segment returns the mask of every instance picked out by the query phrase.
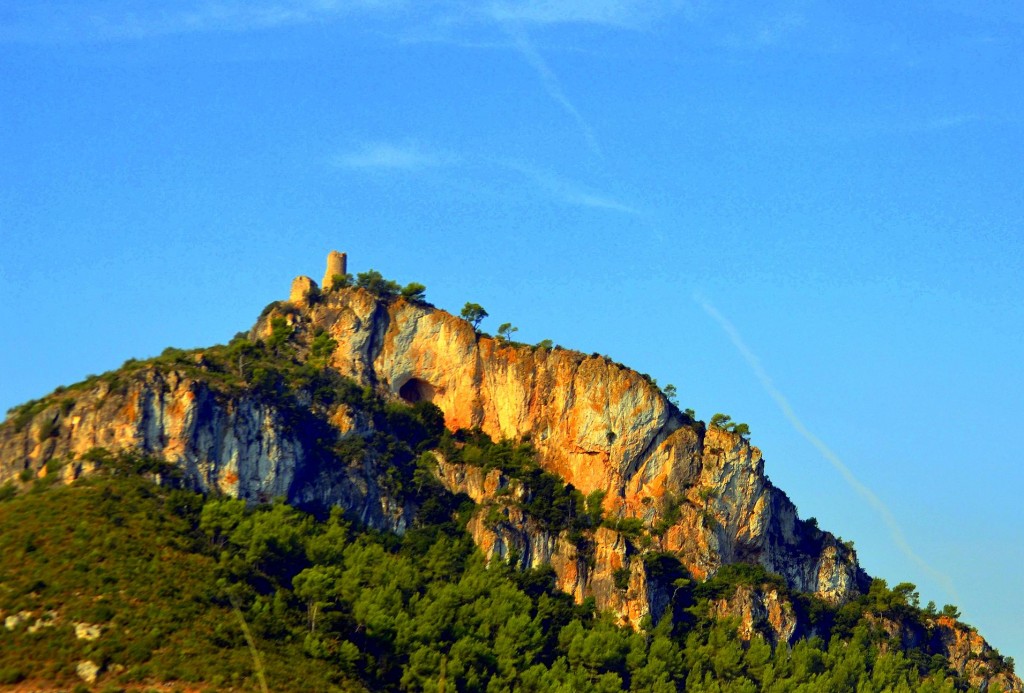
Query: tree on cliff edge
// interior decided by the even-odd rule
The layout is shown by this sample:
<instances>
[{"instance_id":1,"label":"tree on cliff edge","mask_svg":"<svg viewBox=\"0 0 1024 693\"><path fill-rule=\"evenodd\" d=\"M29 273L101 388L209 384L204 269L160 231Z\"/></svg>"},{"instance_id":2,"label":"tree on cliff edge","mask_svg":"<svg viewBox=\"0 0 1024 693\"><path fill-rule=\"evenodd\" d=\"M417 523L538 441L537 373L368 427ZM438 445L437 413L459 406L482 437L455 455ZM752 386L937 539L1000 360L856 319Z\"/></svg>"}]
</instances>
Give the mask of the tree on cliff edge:
<instances>
[{"instance_id":1,"label":"tree on cliff edge","mask_svg":"<svg viewBox=\"0 0 1024 693\"><path fill-rule=\"evenodd\" d=\"M498 334L506 343L510 343L512 334L518 331L518 328L507 322L498 327Z\"/></svg>"},{"instance_id":2,"label":"tree on cliff edge","mask_svg":"<svg viewBox=\"0 0 1024 693\"><path fill-rule=\"evenodd\" d=\"M460 313L461 317L470 322L476 331L480 323L485 318L489 316L487 312L481 305L471 302L467 302Z\"/></svg>"}]
</instances>

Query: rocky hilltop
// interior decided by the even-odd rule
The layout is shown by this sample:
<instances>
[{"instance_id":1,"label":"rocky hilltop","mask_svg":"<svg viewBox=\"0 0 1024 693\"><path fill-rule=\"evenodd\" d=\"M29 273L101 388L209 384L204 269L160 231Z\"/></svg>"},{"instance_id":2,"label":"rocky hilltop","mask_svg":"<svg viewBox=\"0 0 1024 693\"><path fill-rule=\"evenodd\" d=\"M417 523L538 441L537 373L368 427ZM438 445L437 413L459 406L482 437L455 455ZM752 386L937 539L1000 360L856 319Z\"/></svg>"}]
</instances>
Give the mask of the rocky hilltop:
<instances>
[{"instance_id":1,"label":"rocky hilltop","mask_svg":"<svg viewBox=\"0 0 1024 693\"><path fill-rule=\"evenodd\" d=\"M329 362L336 371L411 402L427 399L442 409L449 429L480 429L494 439L531 440L543 466L585 494L603 490L605 513L617 517L639 519L650 529L671 514L672 524L652 541L655 548L676 554L695 576L704 577L726 562L755 561L784 576L792 588L838 602L857 590L859 571L854 553L834 538L799 521L791 501L765 477L760 451L738 435L714 428L708 430L679 411L649 379L602 356L587 356L574 351L513 344L477 333L467 321L440 310L399 299L388 303L362 290L341 290L315 300L301 299L265 314L251 332L254 338L269 339L275 317L288 319L297 341L307 345L321 330L339 343ZM567 555L509 521L492 528L479 527L474 534L485 551L504 555L514 547L526 567ZM559 575L565 589L581 597L593 593L593 579L626 565L627 555L616 532L597 536L599 561L593 572L567 568ZM503 483L470 474L447 473L441 477L455 490L465 491L479 503L489 499ZM650 610L641 600L623 611L634 618Z\"/></svg>"},{"instance_id":2,"label":"rocky hilltop","mask_svg":"<svg viewBox=\"0 0 1024 693\"><path fill-rule=\"evenodd\" d=\"M782 577L782 591L812 594L835 606L864 593L870 582L850 546L798 517L794 503L766 477L761 451L739 434L703 424L678 409L650 379L603 356L515 343L480 333L468 322L422 301L349 286L344 255L331 254L323 291L310 277L296 278L288 300L269 305L249 333L247 341L290 348L296 360L350 380L394 402L430 402L441 410L448 430L477 430L494 440L529 441L540 467L599 504L604 521L582 537L538 522L522 509L532 490L502 470L474 466L433 451L432 473L450 492L467 494L478 506L467 528L486 555L513 561L523 568L551 566L562 590L616 613L622 623L638 626L645 616L660 617L671 600L674 585L660 577L650 556L671 555L695 578L704 579L730 563L756 564ZM339 449L374 435L375 422L350 400L322 401L312 389L296 388L291 399L269 398L246 368L247 351L237 347L225 366L200 351L129 365L117 372L86 381L19 408L0 428L0 484L61 472L68 482L91 469L87 451L96 447L139 450L175 464L195 487L260 502L282 496L297 505L315 508L341 506L352 518L377 529L404 532L419 509L390 483L380 457L366 452L339 465ZM742 589L717 603L721 614L739 617L741 628L783 642L815 631L776 586ZM950 656L973 642L956 667L981 682L988 645L943 622ZM999 679L1006 690L1022 690L1012 674Z\"/></svg>"}]
</instances>

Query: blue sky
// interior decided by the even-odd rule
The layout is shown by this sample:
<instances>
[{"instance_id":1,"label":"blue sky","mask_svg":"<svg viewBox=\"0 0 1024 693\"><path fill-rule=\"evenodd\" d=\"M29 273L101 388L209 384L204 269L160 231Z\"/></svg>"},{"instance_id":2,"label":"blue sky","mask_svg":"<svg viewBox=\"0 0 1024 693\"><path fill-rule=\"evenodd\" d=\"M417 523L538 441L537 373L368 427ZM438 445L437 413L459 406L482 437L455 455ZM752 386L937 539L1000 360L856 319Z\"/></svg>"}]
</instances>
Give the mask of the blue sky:
<instances>
[{"instance_id":1,"label":"blue sky","mask_svg":"<svg viewBox=\"0 0 1024 693\"><path fill-rule=\"evenodd\" d=\"M918 585L924 601L951 602L999 649L1024 661L1022 466L1016 446L1024 411L1024 253L1021 163L1024 159L1024 10L1015 2L823 3L620 2L185 1L25 2L0 9L0 325L0 408L172 346L222 343L251 324L265 303L284 297L296 273L319 277L328 249L348 251L355 272L372 267L401 282L422 281L436 305L455 311L471 299L493 315L485 329L510 320L521 338L603 353L679 388L680 403L706 419L721 410L750 425L772 479L825 528L854 541L869 573Z\"/></svg>"}]
</instances>

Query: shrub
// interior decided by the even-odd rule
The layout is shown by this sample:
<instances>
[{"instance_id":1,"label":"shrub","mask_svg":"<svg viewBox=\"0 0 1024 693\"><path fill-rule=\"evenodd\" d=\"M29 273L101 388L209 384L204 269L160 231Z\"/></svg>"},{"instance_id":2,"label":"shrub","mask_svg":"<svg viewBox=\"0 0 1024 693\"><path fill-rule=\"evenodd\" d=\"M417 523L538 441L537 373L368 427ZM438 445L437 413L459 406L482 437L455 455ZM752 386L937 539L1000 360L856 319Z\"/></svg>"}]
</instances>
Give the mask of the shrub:
<instances>
[{"instance_id":1,"label":"shrub","mask_svg":"<svg viewBox=\"0 0 1024 693\"><path fill-rule=\"evenodd\" d=\"M58 427L57 419L48 419L44 421L40 427L38 434L38 441L43 442L49 438L56 435Z\"/></svg>"},{"instance_id":2,"label":"shrub","mask_svg":"<svg viewBox=\"0 0 1024 693\"><path fill-rule=\"evenodd\" d=\"M678 394L676 386L673 384L668 384L664 387L663 391L667 399L674 405L678 406Z\"/></svg>"},{"instance_id":3,"label":"shrub","mask_svg":"<svg viewBox=\"0 0 1024 693\"><path fill-rule=\"evenodd\" d=\"M731 597L739 586L759 587L767 585L786 592L785 580L780 576L770 572L758 563L734 563L721 566L715 575L696 587L695 594L696 598L718 599Z\"/></svg>"},{"instance_id":4,"label":"shrub","mask_svg":"<svg viewBox=\"0 0 1024 693\"><path fill-rule=\"evenodd\" d=\"M378 271L371 269L366 272L360 273L356 276L356 287L364 289L372 293L385 300L391 299L395 297L400 293L401 289L397 283L392 280L385 279L382 274Z\"/></svg>"},{"instance_id":5,"label":"shrub","mask_svg":"<svg viewBox=\"0 0 1024 693\"><path fill-rule=\"evenodd\" d=\"M8 414L14 416L14 426L16 432L20 432L34 419L36 415L42 412L48 405L47 401L43 400L32 400L10 410Z\"/></svg>"},{"instance_id":6,"label":"shrub","mask_svg":"<svg viewBox=\"0 0 1024 693\"><path fill-rule=\"evenodd\" d=\"M737 434L744 440L748 440L750 433L749 424L733 422L730 415L719 413L715 413L712 417L709 423L710 426Z\"/></svg>"},{"instance_id":7,"label":"shrub","mask_svg":"<svg viewBox=\"0 0 1024 693\"><path fill-rule=\"evenodd\" d=\"M606 519L602 524L607 527L624 535L631 538L636 538L640 536L644 529L644 524L641 519L633 517L624 518Z\"/></svg>"},{"instance_id":8,"label":"shrub","mask_svg":"<svg viewBox=\"0 0 1024 693\"><path fill-rule=\"evenodd\" d=\"M587 495L585 503L586 507L586 511L590 519L590 523L595 527L601 524L603 517L603 502L606 495L606 491L598 489Z\"/></svg>"},{"instance_id":9,"label":"shrub","mask_svg":"<svg viewBox=\"0 0 1024 693\"><path fill-rule=\"evenodd\" d=\"M721 413L715 413L711 418L709 425L716 428L726 429L731 421L731 416Z\"/></svg>"},{"instance_id":10,"label":"shrub","mask_svg":"<svg viewBox=\"0 0 1024 693\"><path fill-rule=\"evenodd\" d=\"M411 282L401 289L401 296L408 301L416 303L421 303L425 301L425 296L426 286L417 282Z\"/></svg>"},{"instance_id":11,"label":"shrub","mask_svg":"<svg viewBox=\"0 0 1024 693\"><path fill-rule=\"evenodd\" d=\"M267 341L267 346L275 352L290 338L294 330L287 322L285 318L280 316L276 316L271 319L271 324L272 332Z\"/></svg>"},{"instance_id":12,"label":"shrub","mask_svg":"<svg viewBox=\"0 0 1024 693\"><path fill-rule=\"evenodd\" d=\"M259 316L260 320L265 317L281 305L281 301L275 301L266 305L262 310Z\"/></svg>"},{"instance_id":13,"label":"shrub","mask_svg":"<svg viewBox=\"0 0 1024 693\"><path fill-rule=\"evenodd\" d=\"M27 678L25 672L19 667L7 666L0 669L0 685L11 685L19 683Z\"/></svg>"},{"instance_id":14,"label":"shrub","mask_svg":"<svg viewBox=\"0 0 1024 693\"><path fill-rule=\"evenodd\" d=\"M310 347L310 356L315 365L325 367L331 355L339 344L327 332L321 332L313 338Z\"/></svg>"},{"instance_id":15,"label":"shrub","mask_svg":"<svg viewBox=\"0 0 1024 693\"><path fill-rule=\"evenodd\" d=\"M653 529L654 533L658 535L663 535L671 527L678 523L682 517L681 506L681 499L671 493L666 493L663 498L660 512L662 516L655 525Z\"/></svg>"},{"instance_id":16,"label":"shrub","mask_svg":"<svg viewBox=\"0 0 1024 693\"><path fill-rule=\"evenodd\" d=\"M507 322L500 325L497 331L497 333L501 339L507 343L511 342L511 337L513 333L518 331L518 328L514 326L511 323Z\"/></svg>"},{"instance_id":17,"label":"shrub","mask_svg":"<svg viewBox=\"0 0 1024 693\"><path fill-rule=\"evenodd\" d=\"M353 279L352 274L336 274L331 276L331 290L336 290L351 287L353 283Z\"/></svg>"}]
</instances>

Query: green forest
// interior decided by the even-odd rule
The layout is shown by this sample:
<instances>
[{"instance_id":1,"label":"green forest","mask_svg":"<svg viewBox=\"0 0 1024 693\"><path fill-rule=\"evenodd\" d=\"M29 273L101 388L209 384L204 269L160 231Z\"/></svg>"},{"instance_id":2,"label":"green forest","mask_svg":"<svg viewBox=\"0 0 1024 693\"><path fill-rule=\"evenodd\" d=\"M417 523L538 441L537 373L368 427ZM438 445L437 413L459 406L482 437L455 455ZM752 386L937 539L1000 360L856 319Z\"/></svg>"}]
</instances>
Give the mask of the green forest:
<instances>
[{"instance_id":1,"label":"green forest","mask_svg":"<svg viewBox=\"0 0 1024 693\"><path fill-rule=\"evenodd\" d=\"M87 690L75 674L77 662L90 659L102 668L97 690L142 689L168 681L183 690L664 691L968 691L942 658L897 649L873 623L872 614L922 615L910 585L891 589L877 579L868 594L836 611L808 597L802 602L830 634L773 647L756 635L749 643L738 639L735 622L710 618L707 602L744 584L782 583L756 565L729 566L704 584L689 579L680 565L666 555L648 555L649 567L664 571L678 587L670 612L637 631L617 627L609 616L556 590L551 571L516 571L499 562L487 563L462 527L474 510L472 503L425 481L419 492L425 500L415 527L400 536L362 530L336 510L319 518L279 502L251 507L237 499L201 496L175 484L176 470L152 458L97 449L87 455L99 471L64 487L50 473L19 494L6 491L0 506L0 607L4 615L27 614L35 626L0 630L0 684L45 681ZM488 445L477 436L474 440L495 458L523 465L523 447ZM93 640L76 639L74 623L99 625L101 635Z\"/></svg>"}]
</instances>

